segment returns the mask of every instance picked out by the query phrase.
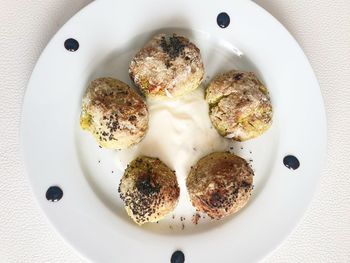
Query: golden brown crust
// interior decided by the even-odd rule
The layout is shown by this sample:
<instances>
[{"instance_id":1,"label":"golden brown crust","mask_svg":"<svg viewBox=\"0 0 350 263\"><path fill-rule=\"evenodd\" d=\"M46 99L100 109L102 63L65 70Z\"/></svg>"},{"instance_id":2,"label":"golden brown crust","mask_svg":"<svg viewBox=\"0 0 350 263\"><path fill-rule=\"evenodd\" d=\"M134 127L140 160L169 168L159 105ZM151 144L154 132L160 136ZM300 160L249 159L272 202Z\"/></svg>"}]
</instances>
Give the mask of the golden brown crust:
<instances>
[{"instance_id":1,"label":"golden brown crust","mask_svg":"<svg viewBox=\"0 0 350 263\"><path fill-rule=\"evenodd\" d=\"M90 131L94 136L100 145L107 148L118 149L123 149L139 142L143 138L148 127L148 111L147 106L143 98L126 84L116 79L110 78L99 78L92 81L88 88L83 100L81 119L80 123L82 128Z\"/></svg>"},{"instance_id":2,"label":"golden brown crust","mask_svg":"<svg viewBox=\"0 0 350 263\"><path fill-rule=\"evenodd\" d=\"M165 96L172 97L180 96L197 88L200 84L204 75L204 68L199 49L186 38L175 34L168 36L164 34L159 34L152 38L135 56L131 62L129 68L129 73L132 80L146 96L157 97Z\"/></svg>"},{"instance_id":3,"label":"golden brown crust","mask_svg":"<svg viewBox=\"0 0 350 263\"><path fill-rule=\"evenodd\" d=\"M244 141L258 136L265 132L272 124L272 107L268 91L264 85L259 80L254 73L235 70L230 71L216 76L209 86L206 92L206 99L210 107L210 111L209 115L213 125L221 135L239 141Z\"/></svg>"},{"instance_id":4,"label":"golden brown crust","mask_svg":"<svg viewBox=\"0 0 350 263\"><path fill-rule=\"evenodd\" d=\"M119 189L118 189L121 199L125 202L125 207L129 215L137 224L141 225L148 222L154 222L158 221L173 210L176 206L178 201L180 190L177 181L175 173L157 158L146 157L144 156L136 159L129 164L120 182Z\"/></svg>"},{"instance_id":5,"label":"golden brown crust","mask_svg":"<svg viewBox=\"0 0 350 263\"><path fill-rule=\"evenodd\" d=\"M205 213L214 219L219 219L225 216L235 213L245 206L250 197L253 186L253 171L247 162L243 159L235 155L228 152L215 152L204 157L198 161L196 165L192 167L186 181L186 185L193 205L197 210Z\"/></svg>"}]
</instances>

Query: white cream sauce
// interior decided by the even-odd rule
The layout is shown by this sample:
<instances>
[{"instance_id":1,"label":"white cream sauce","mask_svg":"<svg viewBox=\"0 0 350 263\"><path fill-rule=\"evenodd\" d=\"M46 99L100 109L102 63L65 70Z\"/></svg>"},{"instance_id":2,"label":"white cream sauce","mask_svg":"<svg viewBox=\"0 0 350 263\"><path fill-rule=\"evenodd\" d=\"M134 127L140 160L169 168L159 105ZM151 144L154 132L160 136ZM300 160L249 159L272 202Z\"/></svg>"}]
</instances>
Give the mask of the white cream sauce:
<instances>
[{"instance_id":1,"label":"white cream sauce","mask_svg":"<svg viewBox=\"0 0 350 263\"><path fill-rule=\"evenodd\" d=\"M117 152L116 155L117 168L123 172L129 162L139 156L146 156L157 157L175 171L181 187L191 167L202 157L210 153L217 151L224 151L229 149L230 140L224 138L220 136L211 124L208 113L208 105L204 98L204 89L201 87L191 93L176 99L149 99L148 102L150 119L149 122L149 129L144 139L138 144L129 149Z\"/></svg>"}]
</instances>

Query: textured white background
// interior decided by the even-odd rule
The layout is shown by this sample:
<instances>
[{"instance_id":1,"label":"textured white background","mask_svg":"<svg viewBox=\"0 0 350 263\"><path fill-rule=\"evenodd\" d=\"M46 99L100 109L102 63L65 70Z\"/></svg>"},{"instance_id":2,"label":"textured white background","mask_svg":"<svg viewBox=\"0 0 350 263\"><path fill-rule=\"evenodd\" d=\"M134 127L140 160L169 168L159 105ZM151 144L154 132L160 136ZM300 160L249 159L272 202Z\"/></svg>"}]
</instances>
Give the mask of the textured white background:
<instances>
[{"instance_id":1,"label":"textured white background","mask_svg":"<svg viewBox=\"0 0 350 263\"><path fill-rule=\"evenodd\" d=\"M322 176L320 186L310 207L300 224L278 249L266 258L265 262L350 262L350 87L350 0L257 0L257 2L281 21L299 42L309 58L318 78L324 98L328 121L328 156ZM73 15L91 1L85 0L0 0L0 216L0 262L85 262L75 251L62 241L60 237L49 225L34 201L21 161L18 135L22 102L25 89L32 70L42 50L56 31Z\"/></svg>"}]
</instances>

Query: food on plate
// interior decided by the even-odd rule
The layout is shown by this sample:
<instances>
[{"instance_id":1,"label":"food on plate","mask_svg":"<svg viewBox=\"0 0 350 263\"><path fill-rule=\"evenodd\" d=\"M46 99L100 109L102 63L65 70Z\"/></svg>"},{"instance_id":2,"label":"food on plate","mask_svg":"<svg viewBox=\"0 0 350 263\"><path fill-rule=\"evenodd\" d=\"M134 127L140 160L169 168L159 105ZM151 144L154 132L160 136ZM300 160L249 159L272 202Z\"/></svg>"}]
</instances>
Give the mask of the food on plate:
<instances>
[{"instance_id":1,"label":"food on plate","mask_svg":"<svg viewBox=\"0 0 350 263\"><path fill-rule=\"evenodd\" d=\"M240 157L228 152L216 152L208 155L199 160L191 169L186 181L187 189L193 206L199 211L205 213L213 219L219 219L225 216L235 213L245 206L250 198L253 187L253 171L247 162Z\"/></svg>"},{"instance_id":2,"label":"food on plate","mask_svg":"<svg viewBox=\"0 0 350 263\"><path fill-rule=\"evenodd\" d=\"M83 99L80 120L80 125L82 129L89 131L93 135L100 146L112 149L124 149L140 142L145 135L148 127L148 111L146 103L140 95L126 84L119 80L107 77L95 79L91 82Z\"/></svg>"},{"instance_id":3,"label":"food on plate","mask_svg":"<svg viewBox=\"0 0 350 263\"><path fill-rule=\"evenodd\" d=\"M212 81L206 91L206 100L209 105L209 114L212 124L222 136L238 141L244 141L262 135L271 125L273 112L268 90L260 81L254 73L235 70L217 75Z\"/></svg>"},{"instance_id":4,"label":"food on plate","mask_svg":"<svg viewBox=\"0 0 350 263\"><path fill-rule=\"evenodd\" d=\"M135 56L132 60L129 66L129 75L133 81L147 97L178 97L190 92L198 87L202 81L204 74L204 68L199 49L185 37L174 34L172 35L158 34L151 39Z\"/></svg>"},{"instance_id":5,"label":"food on plate","mask_svg":"<svg viewBox=\"0 0 350 263\"><path fill-rule=\"evenodd\" d=\"M131 218L139 225L149 222L157 222L173 210L177 206L180 191L175 173L160 160L157 158L153 158L144 156L137 158L130 163L125 171L120 183L118 190L121 198L124 202L126 211Z\"/></svg>"}]
</instances>

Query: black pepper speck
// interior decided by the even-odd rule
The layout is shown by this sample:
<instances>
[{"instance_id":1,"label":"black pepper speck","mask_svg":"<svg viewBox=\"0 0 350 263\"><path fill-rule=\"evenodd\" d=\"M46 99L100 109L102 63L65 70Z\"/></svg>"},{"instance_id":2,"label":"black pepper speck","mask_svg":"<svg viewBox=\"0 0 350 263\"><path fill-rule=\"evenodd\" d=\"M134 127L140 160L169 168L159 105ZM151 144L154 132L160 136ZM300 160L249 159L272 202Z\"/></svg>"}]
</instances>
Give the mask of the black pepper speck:
<instances>
[{"instance_id":1,"label":"black pepper speck","mask_svg":"<svg viewBox=\"0 0 350 263\"><path fill-rule=\"evenodd\" d=\"M174 35L167 40L165 37L162 37L160 45L165 53L167 53L171 59L174 59L180 55L183 51L185 47L185 45L178 36ZM167 67L170 67L169 61L167 61Z\"/></svg>"}]
</instances>

